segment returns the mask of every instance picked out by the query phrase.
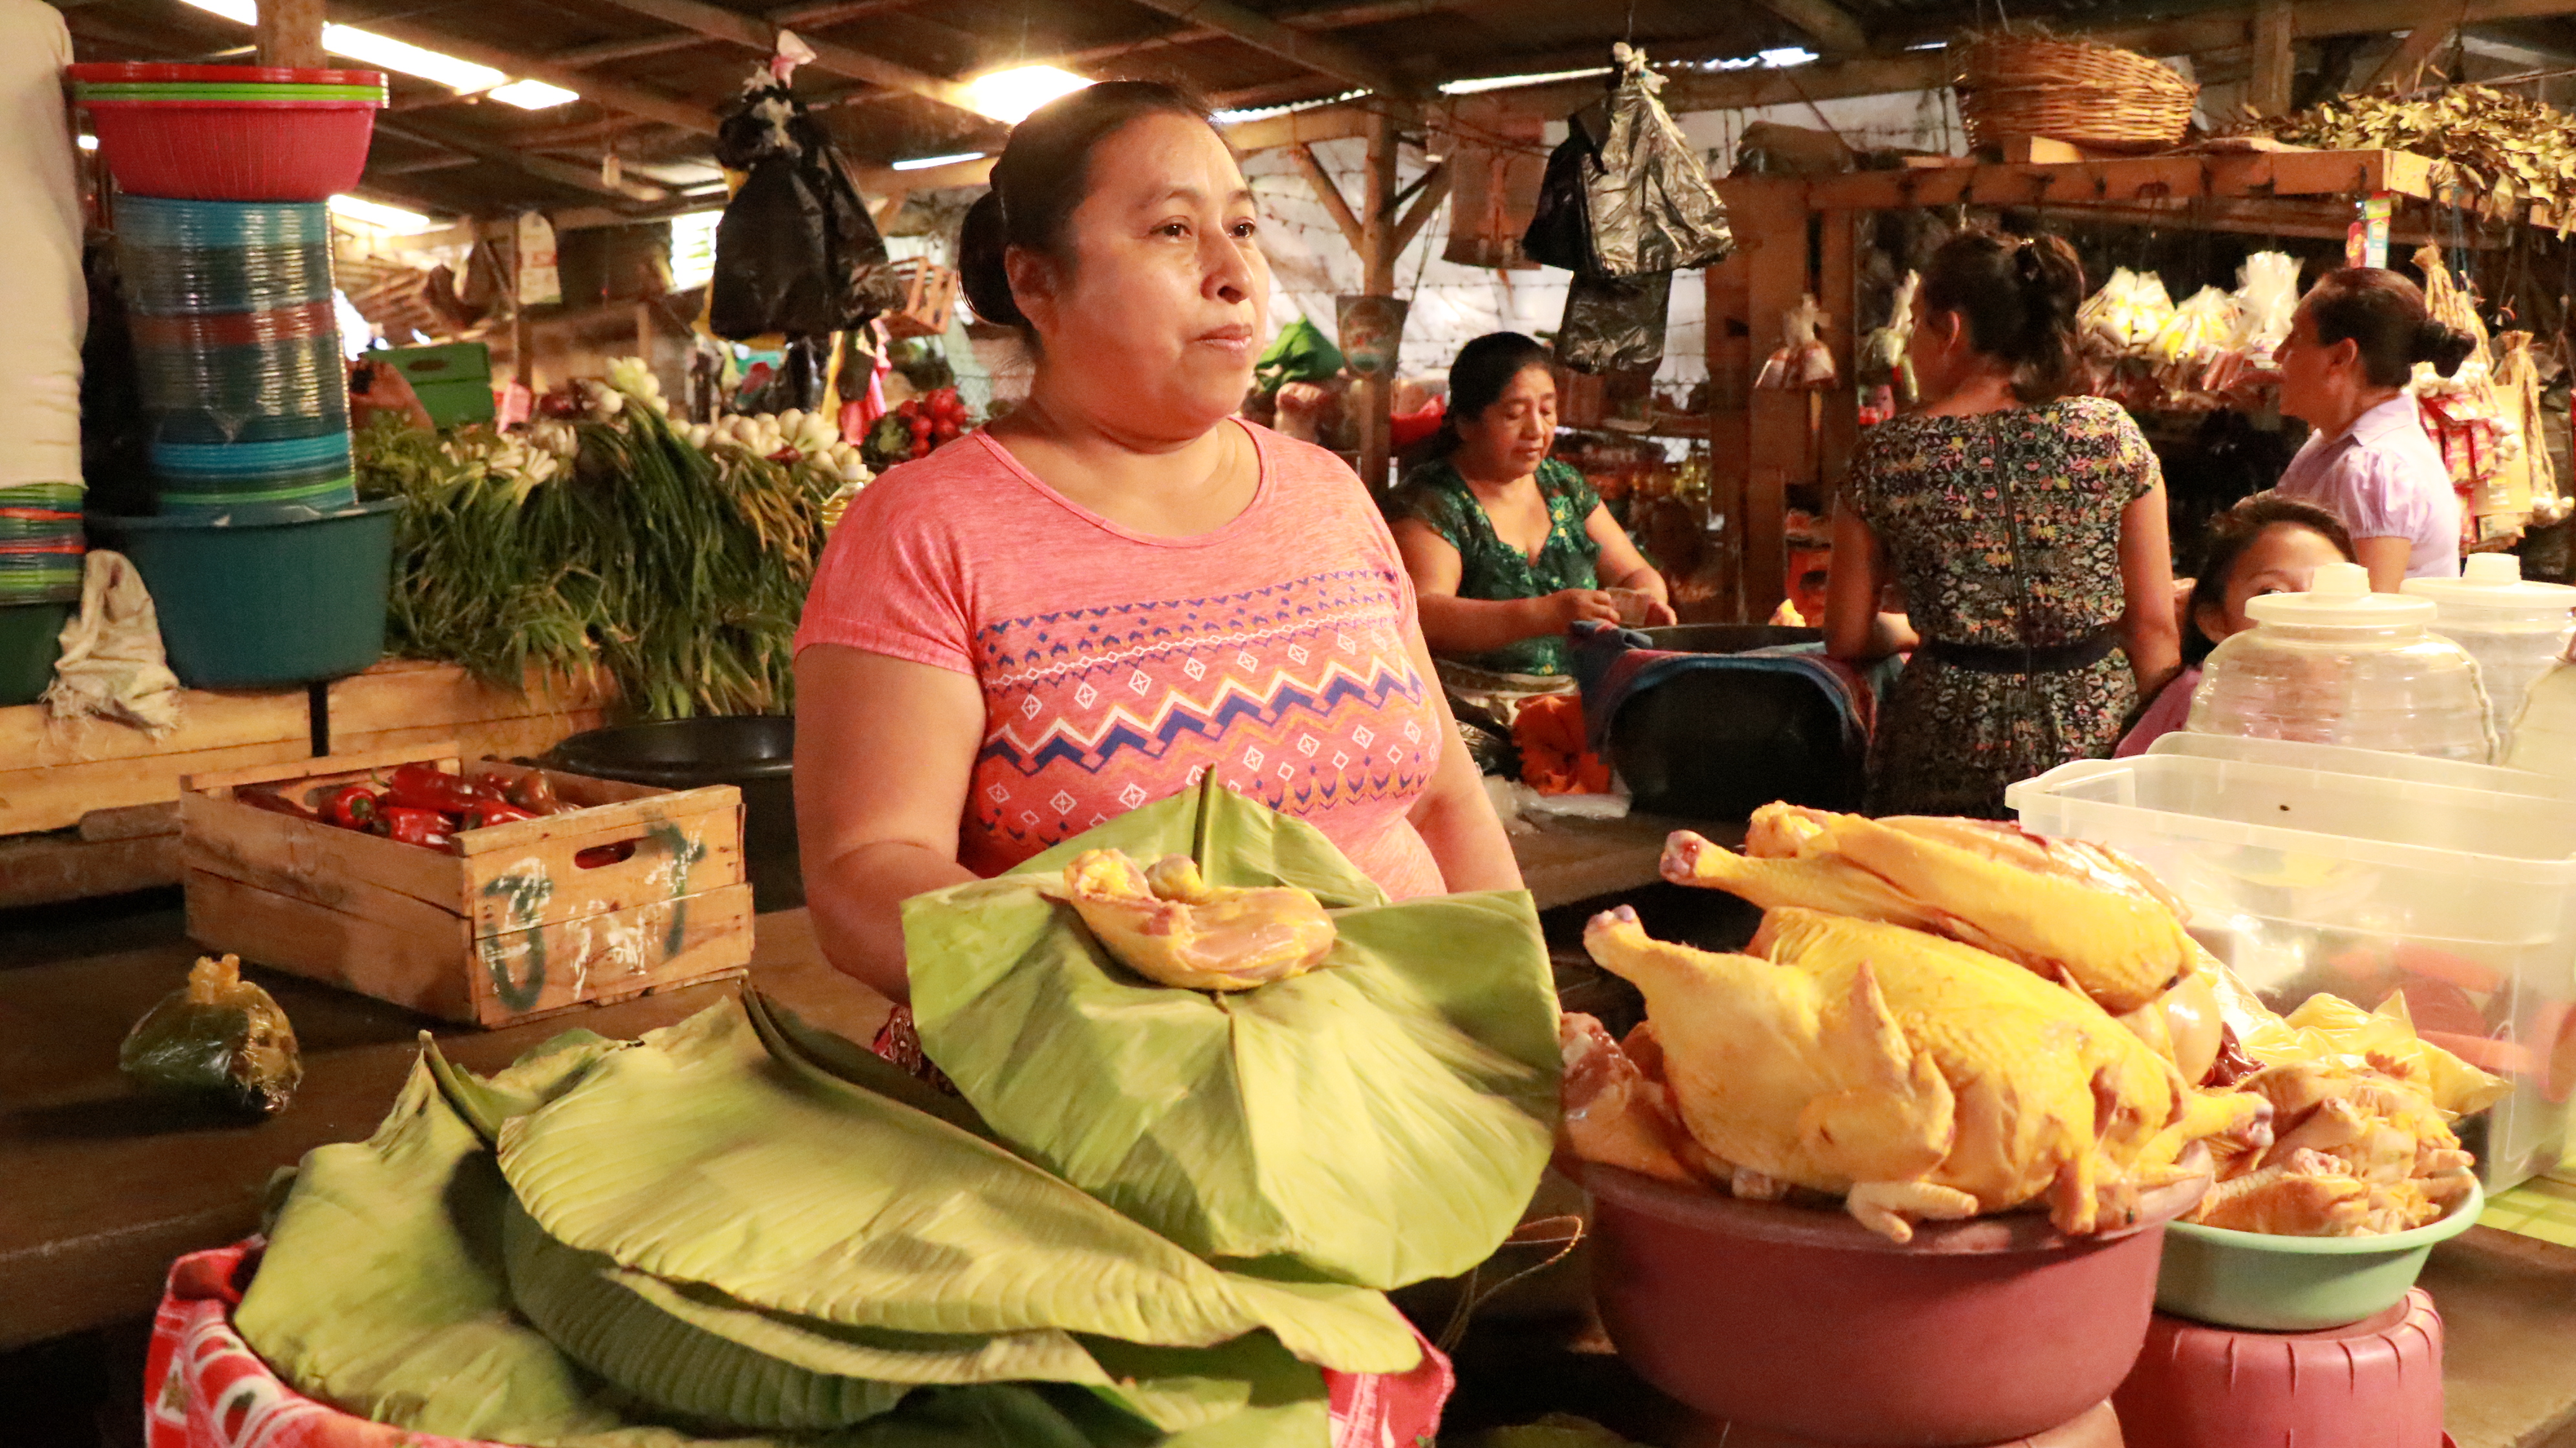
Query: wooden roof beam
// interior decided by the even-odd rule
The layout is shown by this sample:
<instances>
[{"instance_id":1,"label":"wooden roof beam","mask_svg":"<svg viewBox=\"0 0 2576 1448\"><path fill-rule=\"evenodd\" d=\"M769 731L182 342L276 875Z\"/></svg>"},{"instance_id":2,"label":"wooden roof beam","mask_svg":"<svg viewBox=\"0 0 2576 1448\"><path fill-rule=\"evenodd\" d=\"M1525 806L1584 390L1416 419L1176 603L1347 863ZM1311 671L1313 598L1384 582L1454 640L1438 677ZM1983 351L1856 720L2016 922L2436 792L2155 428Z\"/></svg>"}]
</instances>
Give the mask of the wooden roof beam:
<instances>
[{"instance_id":1,"label":"wooden roof beam","mask_svg":"<svg viewBox=\"0 0 2576 1448\"><path fill-rule=\"evenodd\" d=\"M579 68L693 48L716 38L692 28L660 35L600 42L561 51L548 58L551 63ZM826 28L871 14L900 10L916 4L919 0L840 0L836 3L791 5L769 11L764 18L771 24L782 28L812 27Z\"/></svg>"},{"instance_id":2,"label":"wooden roof beam","mask_svg":"<svg viewBox=\"0 0 2576 1448\"><path fill-rule=\"evenodd\" d=\"M397 137L459 153L516 169L536 178L622 200L656 202L670 198L666 189L640 182L621 181L613 185L603 179L598 170L528 152L510 145L473 136L453 127L435 126L412 117L397 122L379 118L378 129Z\"/></svg>"},{"instance_id":3,"label":"wooden roof beam","mask_svg":"<svg viewBox=\"0 0 2576 1448\"><path fill-rule=\"evenodd\" d=\"M926 97L995 125L969 104L967 88L959 83L824 40L801 37L815 54L814 65L823 71ZM619 8L665 21L699 33L765 53L773 51L780 25L765 17L751 16L698 0L610 0Z\"/></svg>"},{"instance_id":4,"label":"wooden roof beam","mask_svg":"<svg viewBox=\"0 0 2576 1448\"><path fill-rule=\"evenodd\" d=\"M516 77L537 80L572 91L598 105L712 136L718 127L715 113L677 96L646 87L608 79L459 36L411 20L351 16L349 21L376 33L496 69Z\"/></svg>"},{"instance_id":5,"label":"wooden roof beam","mask_svg":"<svg viewBox=\"0 0 2576 1448\"><path fill-rule=\"evenodd\" d=\"M2389 84L2401 92L2414 90L2426 65L2457 33L2457 27L2448 23L2428 20L2408 33L2404 39L2380 65L2361 88L2367 89Z\"/></svg>"},{"instance_id":6,"label":"wooden roof beam","mask_svg":"<svg viewBox=\"0 0 2576 1448\"><path fill-rule=\"evenodd\" d=\"M1305 32L1229 0L1135 0L1139 4L1211 30L1350 85L1386 95L1403 97L1411 92L1410 84L1392 67L1382 64L1377 57L1324 35Z\"/></svg>"},{"instance_id":7,"label":"wooden roof beam","mask_svg":"<svg viewBox=\"0 0 2576 1448\"><path fill-rule=\"evenodd\" d=\"M1829 56L1864 54L1872 48L1868 31L1853 15L1834 0L1755 0L1763 9L1792 26L1812 40L1820 53Z\"/></svg>"},{"instance_id":8,"label":"wooden roof beam","mask_svg":"<svg viewBox=\"0 0 2576 1448\"><path fill-rule=\"evenodd\" d=\"M1332 4L1321 8L1273 15L1276 22L1296 30L1322 32L1437 14L1465 8L1475 0L1365 0L1361 3ZM1087 65L1230 38L1227 33L1201 24L1185 24L1163 34L1092 46L1041 58L1036 62L1077 69Z\"/></svg>"}]
</instances>

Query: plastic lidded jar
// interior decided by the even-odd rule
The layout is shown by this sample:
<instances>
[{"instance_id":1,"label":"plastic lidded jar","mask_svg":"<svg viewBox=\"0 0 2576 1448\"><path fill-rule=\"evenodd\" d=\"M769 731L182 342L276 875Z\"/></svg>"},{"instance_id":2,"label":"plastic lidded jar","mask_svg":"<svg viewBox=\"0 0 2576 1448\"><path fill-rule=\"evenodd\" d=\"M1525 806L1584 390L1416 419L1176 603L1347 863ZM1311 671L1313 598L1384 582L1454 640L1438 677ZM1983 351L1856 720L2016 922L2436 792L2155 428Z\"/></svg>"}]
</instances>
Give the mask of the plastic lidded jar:
<instances>
[{"instance_id":1,"label":"plastic lidded jar","mask_svg":"<svg viewBox=\"0 0 2576 1448\"><path fill-rule=\"evenodd\" d=\"M2402 586L2407 595L2433 598L2437 609L2433 631L2459 644L2478 661L2501 757L2510 751L2514 724L2533 685L2565 656L2575 624L2576 587L2522 580L2520 559L2508 554L2474 554L2465 559L2463 576L2455 579L2408 579Z\"/></svg>"},{"instance_id":2,"label":"plastic lidded jar","mask_svg":"<svg viewBox=\"0 0 2576 1448\"><path fill-rule=\"evenodd\" d=\"M2209 657L2186 726L2195 732L2337 745L2484 763L2497 752L2477 660L2458 644L2430 630L2436 611L2432 599L2370 593L2366 568L2339 562L2318 568L2310 592L2273 594L2249 600L2245 609L2256 625L2221 642Z\"/></svg>"}]
</instances>

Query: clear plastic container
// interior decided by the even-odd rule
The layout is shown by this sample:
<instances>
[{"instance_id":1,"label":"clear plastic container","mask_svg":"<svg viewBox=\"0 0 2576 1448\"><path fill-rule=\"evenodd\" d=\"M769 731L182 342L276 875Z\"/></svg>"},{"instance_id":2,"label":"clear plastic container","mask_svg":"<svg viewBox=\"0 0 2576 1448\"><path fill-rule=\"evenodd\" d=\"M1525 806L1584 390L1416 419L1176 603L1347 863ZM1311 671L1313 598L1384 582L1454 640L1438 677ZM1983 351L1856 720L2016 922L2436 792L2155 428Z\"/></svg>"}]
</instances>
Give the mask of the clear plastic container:
<instances>
[{"instance_id":1,"label":"clear plastic container","mask_svg":"<svg viewBox=\"0 0 2576 1448\"><path fill-rule=\"evenodd\" d=\"M2576 782L2576 663L2560 663L2533 684L2519 713L2506 763L2514 769L2530 771Z\"/></svg>"},{"instance_id":2,"label":"clear plastic container","mask_svg":"<svg viewBox=\"0 0 2576 1448\"><path fill-rule=\"evenodd\" d=\"M2509 755L2515 722L2532 687L2565 656L2576 621L2576 587L2522 580L2519 559L2509 554L2473 554L2465 560L2462 577L2451 579L2408 579L2403 585L2404 594L2433 599L2437 612L2432 631L2460 645L2477 660L2490 708L2490 720L2498 739L2498 759Z\"/></svg>"},{"instance_id":3,"label":"clear plastic container","mask_svg":"<svg viewBox=\"0 0 2576 1448\"><path fill-rule=\"evenodd\" d=\"M2219 643L2195 692L2187 728L2194 732L2353 747L2484 764L2495 758L2495 742L2477 662L2465 649L2429 630L2436 611L2433 600L2370 592L2365 568L2339 563L2318 568L2311 592L2264 595L2246 604L2255 626Z\"/></svg>"},{"instance_id":4,"label":"clear plastic container","mask_svg":"<svg viewBox=\"0 0 2576 1448\"><path fill-rule=\"evenodd\" d=\"M2424 760L2265 741L2238 741L2246 758L2219 757L2228 746L2173 738L2132 759L2075 762L2009 788L2006 800L2030 831L2103 843L2136 856L2184 901L2192 934L2283 1013L2323 991L2374 1009L2402 991L2421 1034L2513 1084L2505 1099L2459 1126L2491 1193L2557 1166L2569 1142L2569 1097L2576 1088L2576 810L2555 783L2494 767L2443 766L2435 783Z\"/></svg>"}]
</instances>

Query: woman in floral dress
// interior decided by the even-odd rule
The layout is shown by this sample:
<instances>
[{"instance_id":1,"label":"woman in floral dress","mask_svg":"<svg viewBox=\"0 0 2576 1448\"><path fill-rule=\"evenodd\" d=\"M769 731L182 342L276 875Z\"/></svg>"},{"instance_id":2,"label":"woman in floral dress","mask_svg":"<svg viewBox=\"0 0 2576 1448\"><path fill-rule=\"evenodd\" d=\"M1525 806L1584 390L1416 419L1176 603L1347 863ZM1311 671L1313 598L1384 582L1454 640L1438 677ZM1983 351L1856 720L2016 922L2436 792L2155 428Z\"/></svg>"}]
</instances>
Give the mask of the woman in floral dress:
<instances>
[{"instance_id":1,"label":"woman in floral dress","mask_svg":"<svg viewBox=\"0 0 2576 1448\"><path fill-rule=\"evenodd\" d=\"M2179 666L2164 491L2157 461L2127 411L2105 399L2066 396L2076 373L2074 312L2084 292L2080 265L2063 241L1968 231L1937 251L1918 291L1910 354L1924 406L1870 430L1854 455L1837 519L1827 626L1829 652L1856 662L1911 648L1913 654L1880 718L1869 768L1869 812L2004 817L2004 787L2073 759L2109 756L2136 699L2150 696ZM1878 613L1878 599L1892 581L1906 600L1903 619Z\"/></svg>"}]
</instances>

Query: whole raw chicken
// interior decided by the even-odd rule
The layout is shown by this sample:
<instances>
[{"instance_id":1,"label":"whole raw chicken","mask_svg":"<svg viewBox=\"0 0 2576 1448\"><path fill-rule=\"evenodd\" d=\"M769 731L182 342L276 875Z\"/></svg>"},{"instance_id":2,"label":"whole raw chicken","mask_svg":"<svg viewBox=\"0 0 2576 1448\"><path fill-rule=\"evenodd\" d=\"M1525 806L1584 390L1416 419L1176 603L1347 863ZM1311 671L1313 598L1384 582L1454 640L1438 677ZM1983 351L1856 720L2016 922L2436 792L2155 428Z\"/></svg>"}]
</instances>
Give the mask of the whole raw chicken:
<instances>
[{"instance_id":1,"label":"whole raw chicken","mask_svg":"<svg viewBox=\"0 0 2576 1448\"><path fill-rule=\"evenodd\" d=\"M1243 888L1206 885L1195 862L1185 856L1168 856L1143 869L1121 850L1084 851L1065 869L1061 886L1048 892L1070 902L1097 940L1122 963L1160 984L1211 991L1247 990L1305 973L1323 962L1338 936L1332 921L1313 894L1295 887Z\"/></svg>"},{"instance_id":2,"label":"whole raw chicken","mask_svg":"<svg viewBox=\"0 0 2576 1448\"><path fill-rule=\"evenodd\" d=\"M1913 1219L1958 1219L2044 1199L2059 1230L2083 1234L2127 1223L2140 1193L2192 1174L2179 1160L2191 1143L2235 1134L2252 1150L2269 1114L2261 1096L2199 1093L2171 1065L2088 999L1985 952L1911 929L1791 908L1771 910L1748 955L1711 953L1651 939L1625 906L1591 921L1585 943L1597 962L1641 987L1662 1045L1663 1069L1684 1127L1703 1152L1730 1167L1738 1195L1775 1195L1790 1185L1843 1195L1854 1217L1897 1242L1910 1240Z\"/></svg>"},{"instance_id":3,"label":"whole raw chicken","mask_svg":"<svg viewBox=\"0 0 2576 1448\"><path fill-rule=\"evenodd\" d=\"M2194 968L2198 954L2172 897L2142 868L2100 845L2030 836L2012 826L1957 819L1899 817L1876 820L1775 803L1755 811L1743 856L1685 830L1670 836L1661 868L1673 883L1725 889L1761 907L1802 906L1934 932L1977 947L2053 978L2063 975L2115 1016L2151 1003Z\"/></svg>"}]
</instances>

